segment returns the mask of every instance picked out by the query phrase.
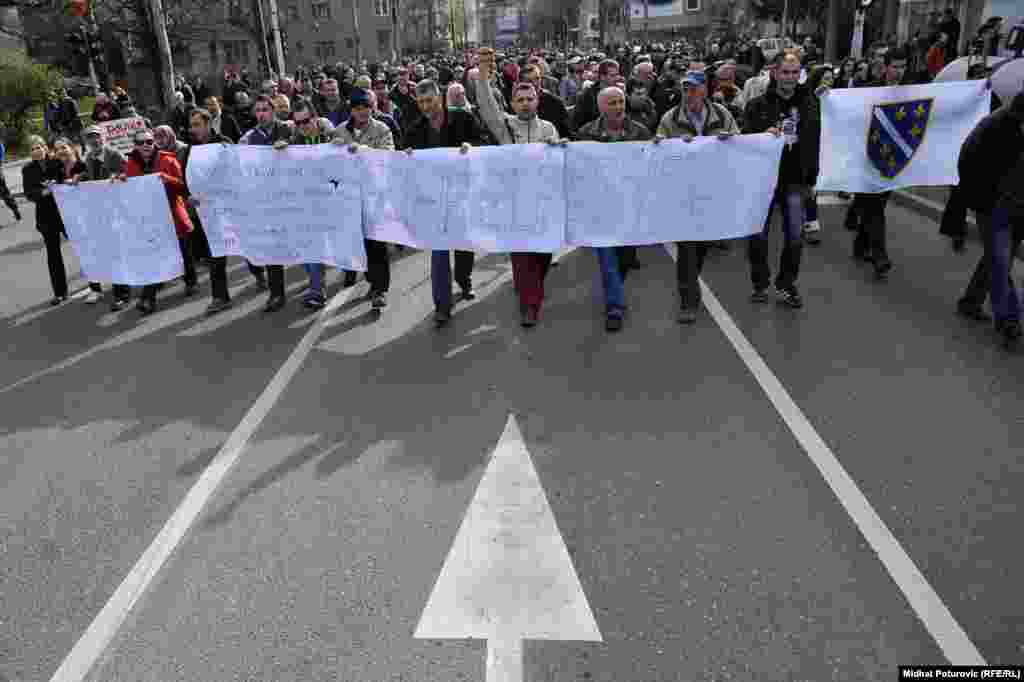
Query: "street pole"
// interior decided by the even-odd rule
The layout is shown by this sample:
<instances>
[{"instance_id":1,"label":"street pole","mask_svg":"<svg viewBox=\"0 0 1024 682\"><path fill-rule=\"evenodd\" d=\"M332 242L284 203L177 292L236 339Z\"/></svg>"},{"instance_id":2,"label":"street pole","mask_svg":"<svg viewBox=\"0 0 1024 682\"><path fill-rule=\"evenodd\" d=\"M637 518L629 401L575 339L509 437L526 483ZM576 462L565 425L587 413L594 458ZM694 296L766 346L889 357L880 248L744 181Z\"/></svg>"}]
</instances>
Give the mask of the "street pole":
<instances>
[{"instance_id":1,"label":"street pole","mask_svg":"<svg viewBox=\"0 0 1024 682\"><path fill-rule=\"evenodd\" d=\"M839 0L829 0L825 52L827 61L836 64L838 59L838 44L839 40L838 31L839 7Z\"/></svg>"},{"instance_id":2,"label":"street pole","mask_svg":"<svg viewBox=\"0 0 1024 682\"><path fill-rule=\"evenodd\" d=\"M286 66L279 22L279 15L278 11L277 0L268 0L268 3L270 11L271 29L274 40L274 45L277 64L277 71L280 77L283 77L286 72Z\"/></svg>"},{"instance_id":3,"label":"street pole","mask_svg":"<svg viewBox=\"0 0 1024 682\"><path fill-rule=\"evenodd\" d=\"M164 18L162 0L149 0L149 10L152 27L157 43L157 55L160 63L163 89L162 93L165 109L170 110L174 105L175 80L172 56Z\"/></svg>"},{"instance_id":4,"label":"street pole","mask_svg":"<svg viewBox=\"0 0 1024 682\"><path fill-rule=\"evenodd\" d=\"M649 44L649 0L644 0L644 35L643 40L645 47Z\"/></svg>"},{"instance_id":5,"label":"street pole","mask_svg":"<svg viewBox=\"0 0 1024 682\"><path fill-rule=\"evenodd\" d=\"M391 8L393 53L393 58L396 63L400 60L401 54L401 45L399 31L399 24L398 20L399 12L399 0L392 0L390 10Z\"/></svg>"},{"instance_id":6,"label":"street pole","mask_svg":"<svg viewBox=\"0 0 1024 682\"><path fill-rule=\"evenodd\" d=\"M866 13L863 9L858 8L855 14L854 27L852 38L850 55L854 60L862 58L865 17Z\"/></svg>"},{"instance_id":7,"label":"street pole","mask_svg":"<svg viewBox=\"0 0 1024 682\"><path fill-rule=\"evenodd\" d=\"M352 0L352 23L354 36L355 54L355 70L357 75L358 75L361 62L361 49L358 14L359 10L359 0Z\"/></svg>"},{"instance_id":8,"label":"street pole","mask_svg":"<svg viewBox=\"0 0 1024 682\"><path fill-rule=\"evenodd\" d=\"M789 0L785 0L783 8L782 21L780 36L783 39L787 37L787 33L789 14Z\"/></svg>"},{"instance_id":9,"label":"street pole","mask_svg":"<svg viewBox=\"0 0 1024 682\"><path fill-rule=\"evenodd\" d=\"M263 5L262 0L254 0L261 38L261 43L263 52L265 68L267 72L266 76L269 78L273 71L271 63L271 55L267 35L267 29L263 9Z\"/></svg>"}]
</instances>

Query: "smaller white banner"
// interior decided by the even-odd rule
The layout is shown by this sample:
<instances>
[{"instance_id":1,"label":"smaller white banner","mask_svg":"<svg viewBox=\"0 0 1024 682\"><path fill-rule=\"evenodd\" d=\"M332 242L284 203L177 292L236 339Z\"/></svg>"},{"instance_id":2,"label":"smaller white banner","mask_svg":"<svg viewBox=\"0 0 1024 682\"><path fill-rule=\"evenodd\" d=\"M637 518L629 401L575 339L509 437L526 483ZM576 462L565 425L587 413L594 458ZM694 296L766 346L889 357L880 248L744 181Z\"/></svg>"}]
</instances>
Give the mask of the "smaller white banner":
<instances>
[{"instance_id":1,"label":"smaller white banner","mask_svg":"<svg viewBox=\"0 0 1024 682\"><path fill-rule=\"evenodd\" d=\"M832 90L821 101L822 121L819 190L879 193L910 186L955 185L959 183L957 163L961 146L978 122L990 112L991 91L983 80L892 87Z\"/></svg>"},{"instance_id":2,"label":"smaller white banner","mask_svg":"<svg viewBox=\"0 0 1024 682\"><path fill-rule=\"evenodd\" d=\"M621 245L641 245L681 241L715 241L747 236L761 230L776 187L784 141L768 134L734 136L727 140L700 136L688 143L678 139L666 140L657 145L649 142L613 143L584 142L571 144L567 150L568 202L567 242L572 245L602 247Z\"/></svg>"},{"instance_id":3,"label":"smaller white banner","mask_svg":"<svg viewBox=\"0 0 1024 682\"><path fill-rule=\"evenodd\" d=\"M66 230L85 276L90 281L108 282L137 286L169 281L183 274L183 263L164 185L158 175L146 175L129 179L126 183L104 181L86 182L76 186L56 185L53 190Z\"/></svg>"},{"instance_id":4,"label":"smaller white banner","mask_svg":"<svg viewBox=\"0 0 1024 682\"><path fill-rule=\"evenodd\" d=\"M103 129L106 143L126 155L132 150L134 136L137 131L146 129L145 120L141 117L130 117L94 124Z\"/></svg>"},{"instance_id":5,"label":"smaller white banner","mask_svg":"<svg viewBox=\"0 0 1024 682\"><path fill-rule=\"evenodd\" d=\"M198 211L214 256L232 255L243 256L256 265L289 265L309 263L322 263L350 270L366 271L366 257L362 227L361 179L363 164L345 148L331 144L290 147L282 152L262 145L213 145L194 146L189 160L187 174L190 191L200 202Z\"/></svg>"},{"instance_id":6,"label":"smaller white banner","mask_svg":"<svg viewBox=\"0 0 1024 682\"><path fill-rule=\"evenodd\" d=\"M419 248L442 250L457 249L492 253L513 252L556 252L563 246L565 218L564 150L540 144L474 147L466 155L449 148L415 151L412 156L393 152L369 151L359 153L367 169L364 181L364 222L367 238Z\"/></svg>"}]
</instances>

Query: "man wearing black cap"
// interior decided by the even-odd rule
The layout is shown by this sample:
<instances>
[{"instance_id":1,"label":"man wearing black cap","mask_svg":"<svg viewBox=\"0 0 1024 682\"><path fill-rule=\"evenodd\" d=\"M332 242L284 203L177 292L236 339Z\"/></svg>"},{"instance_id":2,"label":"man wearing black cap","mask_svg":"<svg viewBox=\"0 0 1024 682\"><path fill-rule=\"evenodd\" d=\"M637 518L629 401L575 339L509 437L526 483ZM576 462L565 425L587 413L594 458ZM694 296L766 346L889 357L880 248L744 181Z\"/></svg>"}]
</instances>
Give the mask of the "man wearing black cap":
<instances>
[{"instance_id":1,"label":"man wearing black cap","mask_svg":"<svg viewBox=\"0 0 1024 682\"><path fill-rule=\"evenodd\" d=\"M381 150L395 150L392 132L386 124L372 116L371 100L368 92L358 88L353 90L350 99L351 116L346 122L336 128L333 134L332 142L336 144L364 147ZM386 296L390 283L390 266L386 242L366 239L365 243L367 254L367 279L370 285L369 296L374 310L381 310L387 306ZM355 283L356 273L352 271L345 271L345 283L347 287ZM311 290L313 274L311 271Z\"/></svg>"}]
</instances>

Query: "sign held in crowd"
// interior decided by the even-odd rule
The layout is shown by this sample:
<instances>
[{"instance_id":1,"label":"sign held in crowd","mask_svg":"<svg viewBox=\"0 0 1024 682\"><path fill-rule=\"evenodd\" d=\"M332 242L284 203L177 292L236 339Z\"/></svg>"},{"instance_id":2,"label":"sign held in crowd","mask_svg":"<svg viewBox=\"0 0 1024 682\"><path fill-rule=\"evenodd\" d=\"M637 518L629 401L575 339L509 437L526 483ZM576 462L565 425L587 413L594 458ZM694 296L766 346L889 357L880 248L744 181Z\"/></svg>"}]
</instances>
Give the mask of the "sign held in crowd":
<instances>
[{"instance_id":1,"label":"sign held in crowd","mask_svg":"<svg viewBox=\"0 0 1024 682\"><path fill-rule=\"evenodd\" d=\"M58 185L53 186L54 197L64 218L64 225L85 276L91 281L104 281L136 286L172 280L183 274L183 265L163 183L158 175L145 175L120 184L103 181L81 183L77 187Z\"/></svg>"},{"instance_id":2,"label":"sign held in crowd","mask_svg":"<svg viewBox=\"0 0 1024 682\"><path fill-rule=\"evenodd\" d=\"M657 144L637 142L615 144L581 143L571 145L566 152L567 173L569 186L566 243L576 246L646 245L676 241L712 241L744 237L760 230L775 190L783 143L769 134L739 136L725 141L700 136L689 143L674 138Z\"/></svg>"},{"instance_id":3,"label":"sign held in crowd","mask_svg":"<svg viewBox=\"0 0 1024 682\"><path fill-rule=\"evenodd\" d=\"M962 144L973 129L991 110L991 93L984 80L892 87L834 90L822 99L821 173L817 190L878 193L911 186L942 186L959 184L957 161Z\"/></svg>"},{"instance_id":4,"label":"sign held in crowd","mask_svg":"<svg viewBox=\"0 0 1024 682\"><path fill-rule=\"evenodd\" d=\"M94 124L102 129L105 143L115 149L125 154L129 153L133 147L133 138L136 132L147 129L145 118L140 117L129 117Z\"/></svg>"},{"instance_id":5,"label":"sign held in crowd","mask_svg":"<svg viewBox=\"0 0 1024 682\"><path fill-rule=\"evenodd\" d=\"M360 164L353 162L348 151L335 145L297 146L282 151L256 146L203 145L194 147L188 165L188 181L192 194L201 201L198 210L214 256L242 255L255 264L293 265L307 263L323 263L350 270L366 271L366 254L363 241Z\"/></svg>"}]
</instances>

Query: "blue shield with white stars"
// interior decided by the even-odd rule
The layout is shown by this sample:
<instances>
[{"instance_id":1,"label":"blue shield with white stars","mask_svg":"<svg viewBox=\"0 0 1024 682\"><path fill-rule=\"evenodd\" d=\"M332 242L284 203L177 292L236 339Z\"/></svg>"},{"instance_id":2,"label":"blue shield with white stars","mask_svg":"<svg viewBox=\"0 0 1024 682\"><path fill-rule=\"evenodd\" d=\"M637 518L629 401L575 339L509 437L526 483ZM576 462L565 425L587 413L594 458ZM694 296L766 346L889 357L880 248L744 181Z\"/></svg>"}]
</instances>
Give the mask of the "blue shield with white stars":
<instances>
[{"instance_id":1,"label":"blue shield with white stars","mask_svg":"<svg viewBox=\"0 0 1024 682\"><path fill-rule=\"evenodd\" d=\"M908 166L924 138L932 109L933 98L873 105L867 139L867 155L882 177L890 180L896 177Z\"/></svg>"}]
</instances>

